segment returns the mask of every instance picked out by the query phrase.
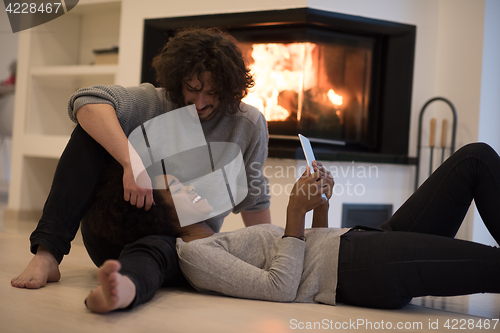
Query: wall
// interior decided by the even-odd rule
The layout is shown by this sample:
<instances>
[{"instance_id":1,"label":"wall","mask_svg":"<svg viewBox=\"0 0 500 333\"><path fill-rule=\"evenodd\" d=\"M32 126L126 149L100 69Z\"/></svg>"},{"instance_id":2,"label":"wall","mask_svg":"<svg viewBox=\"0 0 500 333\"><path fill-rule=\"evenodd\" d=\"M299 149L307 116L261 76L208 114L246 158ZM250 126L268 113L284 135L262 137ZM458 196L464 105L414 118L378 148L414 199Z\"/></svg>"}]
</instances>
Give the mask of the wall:
<instances>
[{"instance_id":1,"label":"wall","mask_svg":"<svg viewBox=\"0 0 500 333\"><path fill-rule=\"evenodd\" d=\"M140 82L140 68L143 26L143 18L152 18L232 12L308 7L417 25L417 31L410 139L409 151L412 156L416 156L416 146L418 115L421 108L428 99L437 96L447 97L456 105L459 116L457 147L478 139L478 135L483 29L485 4L484 0L319 0L268 1L260 0L250 2L241 0L229 2L225 1L202 2L190 0L177 3L173 6L166 5L162 0L146 0L139 2L132 0L123 0L121 28L119 83L125 85L135 85ZM393 203L396 209L413 191L414 167L387 165L378 165L378 178L356 179L359 184L363 184L367 190L362 196L338 195L332 201L331 227L340 224L339 209L341 202ZM273 223L284 225L284 211L287 201L286 195L273 195L271 212ZM266 165L270 173L280 172L278 167L300 169L302 161L269 159ZM437 117L439 121L448 114L444 105L435 105L430 110L423 123L427 123L430 117ZM271 177L271 186L283 185L294 181L297 175L290 174L283 178ZM467 226L460 231L460 237L472 239L472 216L467 216ZM225 228L231 229L241 226L237 217L230 217L225 224ZM326 164L329 168L346 169L350 163L330 163ZM337 184L348 182L349 178L338 177ZM427 166L428 160L422 158L422 165ZM422 137L429 136L426 129ZM361 168L367 165L355 164Z\"/></svg>"},{"instance_id":2,"label":"wall","mask_svg":"<svg viewBox=\"0 0 500 333\"><path fill-rule=\"evenodd\" d=\"M478 141L487 142L498 152L500 152L500 132L498 129L500 122L500 92L500 23L498 19L500 16L500 1L494 0L486 0L485 9L483 50L481 88ZM476 208L474 217L473 240L479 242L491 245L497 244L484 226Z\"/></svg>"},{"instance_id":3,"label":"wall","mask_svg":"<svg viewBox=\"0 0 500 333\"><path fill-rule=\"evenodd\" d=\"M12 61L17 60L18 44L18 34L12 33L9 20L7 14L3 9L2 5L0 5L1 10L0 15L0 81L7 79L10 75L9 67ZM14 94L0 97L0 134L4 134L7 132L11 132L13 117L14 99ZM9 179L8 173L9 167L5 164L10 162L11 138L7 137L4 142L0 142L0 192L7 192Z\"/></svg>"},{"instance_id":4,"label":"wall","mask_svg":"<svg viewBox=\"0 0 500 333\"><path fill-rule=\"evenodd\" d=\"M437 54L438 70L436 74L436 93L447 97L453 102L457 109L459 121L458 125L457 148L469 142L477 141L480 103L481 85L482 52L485 8L484 1L458 0L441 0L439 9L440 13L439 25L438 29L439 33Z\"/></svg>"},{"instance_id":5,"label":"wall","mask_svg":"<svg viewBox=\"0 0 500 333\"><path fill-rule=\"evenodd\" d=\"M17 59L18 45L18 34L12 33L10 24L7 13L1 5L0 10L0 30L0 43L1 47L0 58L0 81L2 81L9 76L9 66L12 61Z\"/></svg>"}]
</instances>

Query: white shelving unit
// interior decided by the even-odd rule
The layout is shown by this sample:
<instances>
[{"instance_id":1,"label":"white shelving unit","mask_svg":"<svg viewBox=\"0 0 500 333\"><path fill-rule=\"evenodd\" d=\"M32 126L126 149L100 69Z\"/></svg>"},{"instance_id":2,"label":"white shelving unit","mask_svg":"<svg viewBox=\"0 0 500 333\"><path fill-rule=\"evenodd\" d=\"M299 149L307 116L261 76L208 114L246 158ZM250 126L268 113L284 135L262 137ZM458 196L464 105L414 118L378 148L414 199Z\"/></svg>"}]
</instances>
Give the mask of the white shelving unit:
<instances>
[{"instance_id":1,"label":"white shelving unit","mask_svg":"<svg viewBox=\"0 0 500 333\"><path fill-rule=\"evenodd\" d=\"M68 118L67 105L70 96L81 87L100 84L114 84L118 70L118 65L93 65L93 50L118 46L121 14L121 0L80 0L75 8L61 17L37 27L21 32L19 37L18 64L12 150L12 173L9 191L9 202L4 219L38 219L50 189L54 172L59 158L75 126Z\"/></svg>"}]
</instances>

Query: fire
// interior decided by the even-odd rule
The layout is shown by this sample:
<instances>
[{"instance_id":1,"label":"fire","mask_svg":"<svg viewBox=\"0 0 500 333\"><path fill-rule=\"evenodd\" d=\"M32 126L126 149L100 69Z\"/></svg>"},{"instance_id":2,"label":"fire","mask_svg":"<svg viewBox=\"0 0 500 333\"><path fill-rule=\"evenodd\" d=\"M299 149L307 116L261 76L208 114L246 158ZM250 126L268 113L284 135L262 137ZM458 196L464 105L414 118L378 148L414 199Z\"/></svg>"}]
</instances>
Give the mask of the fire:
<instances>
[{"instance_id":1,"label":"fire","mask_svg":"<svg viewBox=\"0 0 500 333\"><path fill-rule=\"evenodd\" d=\"M255 88L243 101L256 107L263 112L267 120L283 120L290 116L291 112L281 105L279 101L280 93L286 91L292 91L297 93L299 102L298 111L300 114L301 106L302 92L310 88L314 83L312 53L316 46L314 43L295 43L291 44L254 44L252 54L254 63L249 66L255 75Z\"/></svg>"},{"instance_id":2,"label":"fire","mask_svg":"<svg viewBox=\"0 0 500 333\"><path fill-rule=\"evenodd\" d=\"M304 100L304 92L319 86L318 69L320 65L318 59L319 47L313 43L302 43L280 44L270 43L272 44L252 44L252 57L254 62L249 66L255 75L255 87L243 101L256 107L262 111L268 121L279 120L284 120L292 116L300 121L302 114L302 108ZM331 89L326 93L322 94L323 98L330 101L336 106L341 106L343 98Z\"/></svg>"},{"instance_id":3,"label":"fire","mask_svg":"<svg viewBox=\"0 0 500 333\"><path fill-rule=\"evenodd\" d=\"M330 89L327 94L328 97L333 104L338 106L342 105L343 101L343 97L335 93L336 92L332 89Z\"/></svg>"}]
</instances>

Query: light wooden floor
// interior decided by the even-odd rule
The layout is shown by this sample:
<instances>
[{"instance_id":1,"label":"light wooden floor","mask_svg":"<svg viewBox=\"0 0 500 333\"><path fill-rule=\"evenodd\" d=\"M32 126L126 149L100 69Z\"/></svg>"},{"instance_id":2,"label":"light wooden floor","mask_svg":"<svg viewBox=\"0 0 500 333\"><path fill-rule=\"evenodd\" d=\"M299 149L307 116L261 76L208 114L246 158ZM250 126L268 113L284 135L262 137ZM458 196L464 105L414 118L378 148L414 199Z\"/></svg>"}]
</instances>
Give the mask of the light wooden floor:
<instances>
[{"instance_id":1,"label":"light wooden floor","mask_svg":"<svg viewBox=\"0 0 500 333\"><path fill-rule=\"evenodd\" d=\"M189 290L161 289L152 301L129 312L117 312L105 315L92 314L86 310L83 301L89 291L97 286L96 269L88 257L78 234L70 254L65 258L61 266L62 280L57 283L52 283L39 290L16 289L10 286L10 279L20 273L31 258L28 237L35 225L33 222L10 225L6 222L0 225L0 332L107 332L112 331L137 332L264 332L315 331L298 328L316 323L317 331L335 330L335 324L351 325L351 331L383 331L381 327L393 326L391 331L418 332L450 332L444 325L449 320L450 324L457 322L457 329L463 323L484 323L485 318L499 318L500 308L500 295L480 295L476 298L463 297L453 298L423 298L414 300L412 304L400 310L394 311L367 309L341 305L335 307L315 304L287 304L236 299L228 297L202 295ZM500 331L500 322L495 329L479 330L489 332ZM0 202L0 222L5 203ZM405 325L407 329L396 330L398 323ZM429 330L429 325L437 323L438 329ZM472 333L478 330L468 329Z\"/></svg>"}]
</instances>

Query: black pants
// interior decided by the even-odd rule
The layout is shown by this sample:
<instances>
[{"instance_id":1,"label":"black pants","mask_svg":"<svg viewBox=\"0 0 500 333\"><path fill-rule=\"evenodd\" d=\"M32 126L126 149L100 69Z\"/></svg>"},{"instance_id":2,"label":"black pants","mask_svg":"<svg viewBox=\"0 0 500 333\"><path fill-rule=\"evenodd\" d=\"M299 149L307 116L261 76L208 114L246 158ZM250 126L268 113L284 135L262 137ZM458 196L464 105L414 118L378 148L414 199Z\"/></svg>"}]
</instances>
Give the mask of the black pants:
<instances>
[{"instance_id":1,"label":"black pants","mask_svg":"<svg viewBox=\"0 0 500 333\"><path fill-rule=\"evenodd\" d=\"M92 232L84 217L94 197L103 169L112 157L109 153L78 125L73 132L69 141L58 163L49 195L44 206L42 216L35 230L31 235L30 240L32 253L36 253L39 245L43 245L49 249L59 263L70 250L70 244L77 232L81 222L81 229L84 243L89 254L94 263L99 267L106 259L118 259L122 265L121 273L129 276L137 286L137 295L131 307L148 301L161 286L172 285L186 285L187 283L180 270L175 247L175 238L167 236L150 236L139 239L124 247L113 245L106 239ZM138 272L145 272L146 268L162 274L138 274Z\"/></svg>"},{"instance_id":2,"label":"black pants","mask_svg":"<svg viewBox=\"0 0 500 333\"><path fill-rule=\"evenodd\" d=\"M81 229L85 247L94 263L98 266L102 265L106 259L116 259L121 262L122 267L120 273L128 276L134 283L136 287L136 296L132 304L128 307L129 309L146 302L152 298L160 287L171 286L188 286L189 284L182 274L178 262L178 258L175 245L176 241L175 237L163 235L152 235L141 238L123 247L117 246L109 243L108 240L96 234L91 231L88 223L83 220Z\"/></svg>"},{"instance_id":3,"label":"black pants","mask_svg":"<svg viewBox=\"0 0 500 333\"><path fill-rule=\"evenodd\" d=\"M401 207L392 218L381 226L382 231L352 230L341 237L339 261L337 300L343 303L361 306L380 308L399 308L409 303L413 297L430 295L439 296L450 296L485 292L500 293L500 249L471 242L454 239L473 199L486 226L496 241L500 243L500 158L492 148L485 144L478 143L465 146L455 153L439 167Z\"/></svg>"}]
</instances>

